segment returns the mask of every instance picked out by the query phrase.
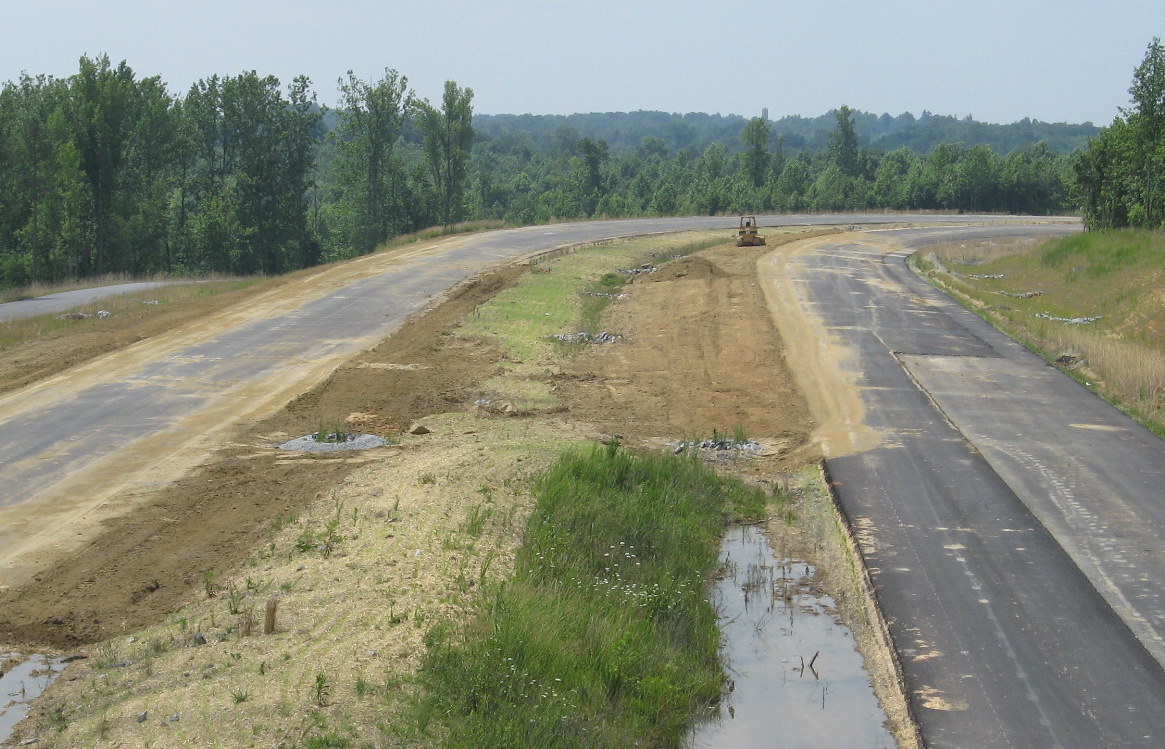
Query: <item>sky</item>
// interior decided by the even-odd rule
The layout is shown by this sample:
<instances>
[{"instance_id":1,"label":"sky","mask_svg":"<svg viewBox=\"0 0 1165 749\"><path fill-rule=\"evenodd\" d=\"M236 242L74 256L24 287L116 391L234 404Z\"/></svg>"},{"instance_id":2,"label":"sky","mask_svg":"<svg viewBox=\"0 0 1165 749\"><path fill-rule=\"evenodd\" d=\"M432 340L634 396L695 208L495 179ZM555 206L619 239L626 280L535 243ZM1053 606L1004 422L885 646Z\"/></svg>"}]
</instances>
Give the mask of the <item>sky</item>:
<instances>
[{"instance_id":1,"label":"sky","mask_svg":"<svg viewBox=\"0 0 1165 749\"><path fill-rule=\"evenodd\" d=\"M429 0L425 2L358 0L103 0L2 0L9 7L0 14L0 82L17 80L23 72L66 77L76 72L79 56L107 54L114 63L125 60L139 78L159 75L172 93L183 94L196 80L254 70L285 82L307 74L321 104L337 103L337 80L350 69L362 80L379 80L387 67L401 72L419 97L438 101L446 79L474 89L474 112L554 114L646 110L771 116L818 116L843 105L874 113L930 112L1005 124L1027 117L1048 122L1109 124L1129 102L1128 88L1152 38L1165 36L1165 9L1159 0L861 0L699 0L592 0L568 3L555 0Z\"/></svg>"}]
</instances>

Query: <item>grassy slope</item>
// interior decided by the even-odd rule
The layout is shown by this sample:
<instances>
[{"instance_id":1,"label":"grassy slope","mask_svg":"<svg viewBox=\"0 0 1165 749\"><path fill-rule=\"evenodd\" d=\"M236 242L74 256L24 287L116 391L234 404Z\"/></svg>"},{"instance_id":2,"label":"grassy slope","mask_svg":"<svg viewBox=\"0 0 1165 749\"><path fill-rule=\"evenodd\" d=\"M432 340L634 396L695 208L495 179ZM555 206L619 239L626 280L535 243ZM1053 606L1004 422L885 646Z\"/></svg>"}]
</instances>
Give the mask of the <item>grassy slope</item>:
<instances>
[{"instance_id":1,"label":"grassy slope","mask_svg":"<svg viewBox=\"0 0 1165 749\"><path fill-rule=\"evenodd\" d=\"M923 275L1009 334L1058 365L1161 435L1165 435L1165 234L1139 231L1085 233L1040 244L1027 244L941 247L912 261ZM1075 324L1049 318L1097 318L1093 323Z\"/></svg>"},{"instance_id":2,"label":"grassy slope","mask_svg":"<svg viewBox=\"0 0 1165 749\"><path fill-rule=\"evenodd\" d=\"M425 715L440 715L447 747L519 746L592 747L676 746L697 709L717 699L723 676L718 657L718 627L704 588L716 568L718 543L728 518L758 519L766 511L766 493L720 477L693 457L636 456L611 445L567 454L539 481L539 502L527 526L514 578L486 593L479 616L458 632L435 631L423 675L430 697L424 704Z\"/></svg>"}]
</instances>

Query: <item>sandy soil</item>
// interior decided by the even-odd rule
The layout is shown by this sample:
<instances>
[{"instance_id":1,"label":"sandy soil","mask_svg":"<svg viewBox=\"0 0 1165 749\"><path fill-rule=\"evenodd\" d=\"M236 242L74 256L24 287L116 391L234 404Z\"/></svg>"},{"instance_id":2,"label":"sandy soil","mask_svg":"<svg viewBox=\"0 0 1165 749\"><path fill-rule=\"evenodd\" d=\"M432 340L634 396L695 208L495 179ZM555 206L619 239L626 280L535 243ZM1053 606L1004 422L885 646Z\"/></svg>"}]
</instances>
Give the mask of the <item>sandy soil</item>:
<instances>
[{"instance_id":1,"label":"sandy soil","mask_svg":"<svg viewBox=\"0 0 1165 749\"><path fill-rule=\"evenodd\" d=\"M812 381L812 373L793 372L768 299L758 281L757 263L785 239L772 236L766 248L717 247L666 265L660 272L635 278L604 322L624 338L543 370L561 406L533 415L508 416L474 407L477 384L506 374L501 353L485 343L451 334L459 319L492 295L518 281L527 268L506 266L478 277L268 419L250 424L200 467L147 499L129 514L108 520L84 550L44 570L30 584L0 593L0 644L73 649L151 629L105 661L135 648L132 659L148 664L113 676L127 693L173 674L156 692L90 710L103 716L60 746L79 746L111 734L130 744L146 740L156 746L183 746L256 730L258 745L288 745L301 739L321 711L370 741L376 738L351 698L344 709L310 697L311 680L326 667L338 685L377 672L382 699L391 682L414 668L422 648L420 623L384 633L384 602L366 592L369 578L389 587L392 609L416 620L421 611L452 617L467 604L475 575L504 574L529 500L529 478L562 443L619 436L626 445L659 449L685 439L738 429L767 446L763 456L727 466L756 480L776 483L819 462L822 443L799 383ZM279 642L237 637L235 621L206 599L208 580L221 590L275 585L304 578L319 561L302 561L295 550L309 519L342 513L353 514L342 557L318 574L354 599L342 614L312 598L318 587L284 589L281 610L297 612ZM352 455L276 455L270 445L315 430L321 414L330 414L363 431L394 435L423 419L434 426L432 435L403 435L401 446ZM301 650L310 656L283 675L285 688L273 695L236 675L218 684L218 708L186 678L200 661L252 663L261 675L283 653ZM80 705L116 690L92 660L50 693L29 733L44 729L53 705ZM466 513L485 499L507 528L488 551L463 541ZM896 689L893 663L886 653L872 665L892 722L910 744L904 703L892 704ZM821 527L787 532L775 521L778 548L812 552L839 530L825 522ZM833 560L837 585L852 588L852 611L871 616L851 554ZM157 694L165 694L166 705L203 703L200 719L184 713L178 730ZM808 326L782 325L781 332L799 339L788 351L812 350ZM193 621L213 637L208 650L191 651L187 623ZM405 524L373 533L360 523L368 517ZM806 498L817 518L831 516L827 497ZM867 622L857 634L876 646L878 626ZM156 715L139 727L135 716L152 705ZM492 504L505 486L507 503ZM276 532L291 517L296 527Z\"/></svg>"}]
</instances>

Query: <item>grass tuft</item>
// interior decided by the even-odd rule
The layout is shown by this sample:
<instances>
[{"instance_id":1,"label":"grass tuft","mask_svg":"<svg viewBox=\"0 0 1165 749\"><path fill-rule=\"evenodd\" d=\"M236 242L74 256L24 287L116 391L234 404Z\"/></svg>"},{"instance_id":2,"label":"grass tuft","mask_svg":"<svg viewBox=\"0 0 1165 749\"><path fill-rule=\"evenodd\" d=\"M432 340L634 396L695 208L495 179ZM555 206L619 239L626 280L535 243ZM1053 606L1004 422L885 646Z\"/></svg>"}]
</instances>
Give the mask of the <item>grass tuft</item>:
<instances>
[{"instance_id":1,"label":"grass tuft","mask_svg":"<svg viewBox=\"0 0 1165 749\"><path fill-rule=\"evenodd\" d=\"M440 625L429 631L421 682L426 691L414 718L423 731L436 721L449 746L621 747L640 745L677 745L694 715L719 698L722 677L715 612L707 600L706 585L716 570L718 542L728 521L762 517L770 500L763 490L717 475L695 459L668 455L639 456L612 444L568 452L537 483L538 504L528 523L512 579L485 592L478 615L464 626Z\"/></svg>"}]
</instances>

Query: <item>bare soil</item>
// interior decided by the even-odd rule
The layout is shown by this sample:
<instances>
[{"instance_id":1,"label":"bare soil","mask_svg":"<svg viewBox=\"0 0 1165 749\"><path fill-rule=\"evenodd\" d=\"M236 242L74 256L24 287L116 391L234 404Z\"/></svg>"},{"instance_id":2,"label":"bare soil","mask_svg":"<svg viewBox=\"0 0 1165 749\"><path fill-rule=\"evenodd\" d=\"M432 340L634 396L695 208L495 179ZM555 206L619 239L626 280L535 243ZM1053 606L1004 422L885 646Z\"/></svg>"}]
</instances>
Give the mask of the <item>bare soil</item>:
<instances>
[{"instance_id":1,"label":"bare soil","mask_svg":"<svg viewBox=\"0 0 1165 749\"><path fill-rule=\"evenodd\" d=\"M613 307L604 322L624 338L614 345L596 347L563 368L555 383L573 418L590 422L601 432L619 436L629 445L654 448L712 436L713 430L730 436L739 431L767 447L766 458L742 464L751 472L772 474L821 459L812 442L812 423L804 397L796 387L755 273L758 257L774 250L772 246L738 248L727 244L664 265L657 273L638 275L629 286L630 299Z\"/></svg>"}]
</instances>

